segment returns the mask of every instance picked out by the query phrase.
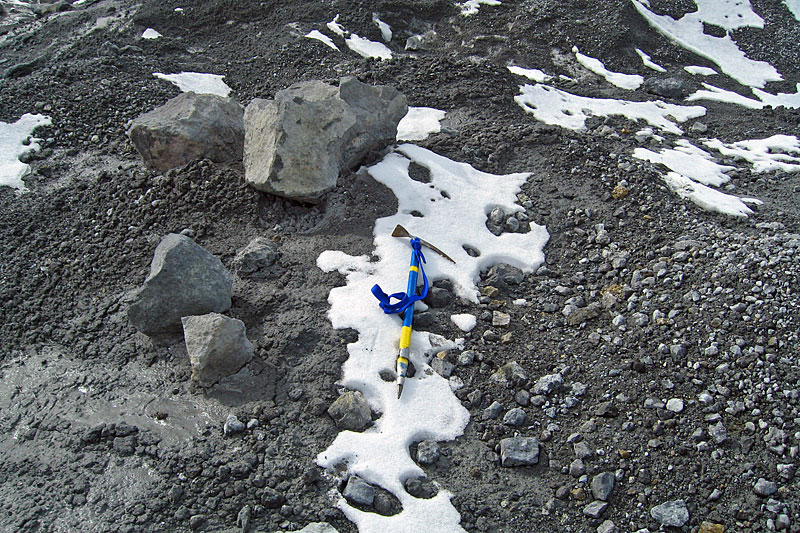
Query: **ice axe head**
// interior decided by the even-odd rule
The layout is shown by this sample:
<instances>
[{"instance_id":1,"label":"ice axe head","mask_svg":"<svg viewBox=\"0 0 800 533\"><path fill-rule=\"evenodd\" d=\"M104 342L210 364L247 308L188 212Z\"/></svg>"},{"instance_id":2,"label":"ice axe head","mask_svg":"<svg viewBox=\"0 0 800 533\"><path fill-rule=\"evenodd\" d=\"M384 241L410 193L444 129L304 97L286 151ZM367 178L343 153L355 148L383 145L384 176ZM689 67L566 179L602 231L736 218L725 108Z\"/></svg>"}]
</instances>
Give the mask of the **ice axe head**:
<instances>
[{"instance_id":1,"label":"ice axe head","mask_svg":"<svg viewBox=\"0 0 800 533\"><path fill-rule=\"evenodd\" d=\"M420 238L420 243L424 246L430 249L438 254L444 258L455 264L456 262L449 256L441 250L435 246L425 240ZM409 233L403 226L398 224L394 229L391 235L394 237L409 238L415 237Z\"/></svg>"}]
</instances>

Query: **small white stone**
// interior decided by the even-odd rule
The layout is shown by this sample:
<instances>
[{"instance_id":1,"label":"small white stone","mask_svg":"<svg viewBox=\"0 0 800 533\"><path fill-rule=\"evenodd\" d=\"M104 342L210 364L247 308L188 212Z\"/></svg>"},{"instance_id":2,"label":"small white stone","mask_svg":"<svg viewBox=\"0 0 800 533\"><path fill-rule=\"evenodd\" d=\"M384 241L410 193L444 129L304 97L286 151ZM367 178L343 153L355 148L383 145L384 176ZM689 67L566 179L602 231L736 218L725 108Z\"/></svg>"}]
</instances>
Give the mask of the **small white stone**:
<instances>
[{"instance_id":1,"label":"small white stone","mask_svg":"<svg viewBox=\"0 0 800 533\"><path fill-rule=\"evenodd\" d=\"M683 411L684 407L684 403L682 399L677 398L673 398L667 401L666 408L667 410L674 413L679 413Z\"/></svg>"}]
</instances>

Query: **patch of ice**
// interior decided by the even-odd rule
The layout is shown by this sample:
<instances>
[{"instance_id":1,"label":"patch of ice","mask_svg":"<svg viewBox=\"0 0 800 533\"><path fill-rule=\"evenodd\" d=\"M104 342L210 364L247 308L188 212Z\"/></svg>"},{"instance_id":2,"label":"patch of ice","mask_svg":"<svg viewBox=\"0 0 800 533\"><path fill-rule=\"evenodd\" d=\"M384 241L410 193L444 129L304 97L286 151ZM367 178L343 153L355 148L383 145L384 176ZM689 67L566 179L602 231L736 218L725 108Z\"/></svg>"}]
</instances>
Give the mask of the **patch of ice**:
<instances>
[{"instance_id":1,"label":"patch of ice","mask_svg":"<svg viewBox=\"0 0 800 533\"><path fill-rule=\"evenodd\" d=\"M339 51L339 49L336 45L331 38L317 30L313 30L304 36L307 38L314 39L319 41L323 43L334 50Z\"/></svg>"},{"instance_id":2,"label":"patch of ice","mask_svg":"<svg viewBox=\"0 0 800 533\"><path fill-rule=\"evenodd\" d=\"M173 10L177 13L184 13L185 9L181 7L177 7Z\"/></svg>"},{"instance_id":3,"label":"patch of ice","mask_svg":"<svg viewBox=\"0 0 800 533\"><path fill-rule=\"evenodd\" d=\"M702 83L704 89L697 90L686 98L687 101L708 100L736 104L753 109L762 109L765 105L763 102L746 97L738 93L720 88L707 83Z\"/></svg>"},{"instance_id":4,"label":"patch of ice","mask_svg":"<svg viewBox=\"0 0 800 533\"><path fill-rule=\"evenodd\" d=\"M635 50L642 60L644 66L649 68L658 72L666 72L666 69L652 61L649 55L637 48Z\"/></svg>"},{"instance_id":5,"label":"patch of ice","mask_svg":"<svg viewBox=\"0 0 800 533\"><path fill-rule=\"evenodd\" d=\"M455 314L451 315L450 319L460 330L464 332L468 332L475 328L477 324L477 318L475 315L466 313L464 314Z\"/></svg>"},{"instance_id":6,"label":"patch of ice","mask_svg":"<svg viewBox=\"0 0 800 533\"><path fill-rule=\"evenodd\" d=\"M387 60L392 58L392 51L382 43L372 41L366 38L361 37L352 32L345 42L350 49L363 57L370 58L375 58L383 60Z\"/></svg>"},{"instance_id":7,"label":"patch of ice","mask_svg":"<svg viewBox=\"0 0 800 533\"><path fill-rule=\"evenodd\" d=\"M512 304L518 306L526 306L528 303L529 302L525 299L523 298L519 298L512 301Z\"/></svg>"},{"instance_id":8,"label":"patch of ice","mask_svg":"<svg viewBox=\"0 0 800 533\"><path fill-rule=\"evenodd\" d=\"M378 18L377 14L373 14L373 21L378 27L381 33L383 40L387 43L391 41L393 34L390 26Z\"/></svg>"},{"instance_id":9,"label":"patch of ice","mask_svg":"<svg viewBox=\"0 0 800 533\"><path fill-rule=\"evenodd\" d=\"M705 145L720 152L722 155L748 161L753 167L753 171L757 173L775 170L786 172L800 172L800 142L797 137L786 135L774 135L764 139L745 140L732 143L724 143L716 138L704 141Z\"/></svg>"},{"instance_id":10,"label":"patch of ice","mask_svg":"<svg viewBox=\"0 0 800 533\"><path fill-rule=\"evenodd\" d=\"M22 179L30 169L28 165L18 160L20 156L30 151L38 151L40 147L36 139L31 137L35 128L52 124L50 117L42 115L25 113L14 123L7 123L0 121L0 186L7 186L17 189L21 192L28 191ZM25 143L29 138L31 142L26 147Z\"/></svg>"},{"instance_id":11,"label":"patch of ice","mask_svg":"<svg viewBox=\"0 0 800 533\"><path fill-rule=\"evenodd\" d=\"M788 8L791 13L792 13L796 20L800 21L800 0L783 0L784 5Z\"/></svg>"},{"instance_id":12,"label":"patch of ice","mask_svg":"<svg viewBox=\"0 0 800 533\"><path fill-rule=\"evenodd\" d=\"M752 89L753 93L762 101L767 105L774 107L783 106L787 108L800 108L800 82L796 86L796 93L779 93L776 95L771 94L759 89L755 88Z\"/></svg>"},{"instance_id":13,"label":"patch of ice","mask_svg":"<svg viewBox=\"0 0 800 533\"><path fill-rule=\"evenodd\" d=\"M744 198L720 192L705 185L696 182L687 177L675 172L669 172L663 177L670 189L683 198L688 199L703 209L728 215L742 217L746 217L754 212L745 203L762 204L760 200L749 198Z\"/></svg>"},{"instance_id":14,"label":"patch of ice","mask_svg":"<svg viewBox=\"0 0 800 533\"><path fill-rule=\"evenodd\" d=\"M693 75L709 76L719 74L713 69L708 67L698 66L685 66L684 69L687 72Z\"/></svg>"},{"instance_id":15,"label":"patch of ice","mask_svg":"<svg viewBox=\"0 0 800 533\"><path fill-rule=\"evenodd\" d=\"M425 269L430 280L449 278L457 295L477 304L479 292L476 286L480 271L497 262L510 264L531 273L543 262L543 248L549 237L545 228L531 223L529 233L492 235L485 226L487 213L497 206L509 214L523 209L516 203L516 194L530 174L491 175L407 143L367 170L375 179L390 188L398 198L398 213L375 221L374 236L376 263L367 255L356 257L337 251L324 251L316 262L323 271L338 271L346 276L346 285L331 289L329 317L335 329L352 328L360 333L357 341L348 345L349 359L344 363L340 385L361 391L374 410L382 415L365 432L342 431L330 446L316 457L317 464L327 469L346 464L347 471L391 492L401 502L402 513L389 517L356 509L340 496L337 505L362 533L409 532L462 532L459 514L449 501L453 494L443 489L432 499L415 498L406 491L402 482L411 477L424 475L424 471L410 458L409 447L420 440L451 440L462 434L470 415L453 393L449 382L431 370L425 353L433 350L434 337L423 331L415 331L411 339L411 358L417 370L416 378L407 379L402 398L396 399L396 384L383 381L379 373L394 370L400 326L397 317L382 313L369 289L376 283L391 292L406 285L410 250L407 240L390 237L397 223L431 241L455 259L455 265L432 253L426 253ZM421 183L411 179L407 171L412 161L430 169L431 183ZM481 250L481 255L475 259L466 253L464 245ZM423 217L411 216L415 210Z\"/></svg>"},{"instance_id":16,"label":"patch of ice","mask_svg":"<svg viewBox=\"0 0 800 533\"><path fill-rule=\"evenodd\" d=\"M157 78L162 79L170 82L177 86L182 92L194 92L200 94L212 94L224 97L230 96L231 88L223 81L224 75L220 75L192 72L183 72L176 74L152 73Z\"/></svg>"},{"instance_id":17,"label":"patch of ice","mask_svg":"<svg viewBox=\"0 0 800 533\"><path fill-rule=\"evenodd\" d=\"M339 15L338 13L334 18L334 19L326 24L328 28L336 34L343 38L346 37L347 33L343 26L338 23Z\"/></svg>"},{"instance_id":18,"label":"patch of ice","mask_svg":"<svg viewBox=\"0 0 800 533\"><path fill-rule=\"evenodd\" d=\"M444 117L447 112L440 110L427 107L409 107L408 112L398 124L396 140L401 141L412 141L423 140L433 133L437 133L442 130L440 122Z\"/></svg>"},{"instance_id":19,"label":"patch of ice","mask_svg":"<svg viewBox=\"0 0 800 533\"><path fill-rule=\"evenodd\" d=\"M528 69L517 66L506 66L510 72L516 75L522 76L527 78L538 83L542 83L550 80L553 77L546 74L541 70L537 69Z\"/></svg>"},{"instance_id":20,"label":"patch of ice","mask_svg":"<svg viewBox=\"0 0 800 533\"><path fill-rule=\"evenodd\" d=\"M600 99L578 96L547 85L540 84L532 85L527 84L519 87L522 94L515 96L515 101L526 111L533 114L538 119L548 124L557 125L570 129L577 130L584 128L586 119L590 116L600 116L621 115L631 120L644 120L649 124L664 131L676 134L683 133L676 123L705 115L706 109L700 106L682 106L658 101L636 102L612 99Z\"/></svg>"},{"instance_id":21,"label":"patch of ice","mask_svg":"<svg viewBox=\"0 0 800 533\"><path fill-rule=\"evenodd\" d=\"M608 82L620 88L628 90L634 90L641 86L644 80L642 76L626 74L609 71L600 60L585 55L580 52L577 46L573 46L572 50L576 57L579 63L592 72L602 77Z\"/></svg>"},{"instance_id":22,"label":"patch of ice","mask_svg":"<svg viewBox=\"0 0 800 533\"><path fill-rule=\"evenodd\" d=\"M154 29L150 28L147 28L143 33L141 37L144 39L151 40L160 38L163 35Z\"/></svg>"},{"instance_id":23,"label":"patch of ice","mask_svg":"<svg viewBox=\"0 0 800 533\"><path fill-rule=\"evenodd\" d=\"M744 85L762 88L770 81L779 81L783 79L779 72L767 62L748 59L728 33L723 37L717 37L704 33L703 23L710 23L728 30L746 27L763 28L764 22L752 9L749 0L695 0L697 11L687 13L678 20L666 15L657 15L644 6L640 0L631 0L635 8L653 28L685 48L717 64L723 72Z\"/></svg>"},{"instance_id":24,"label":"patch of ice","mask_svg":"<svg viewBox=\"0 0 800 533\"><path fill-rule=\"evenodd\" d=\"M662 149L658 153L642 148L636 148L633 153L634 157L663 165L674 171L703 184L708 185L718 186L728 182L730 178L726 173L736 168L716 163L713 156L704 150L693 145L682 138L676 142L675 149Z\"/></svg>"},{"instance_id":25,"label":"patch of ice","mask_svg":"<svg viewBox=\"0 0 800 533\"><path fill-rule=\"evenodd\" d=\"M497 0L468 0L457 5L461 8L462 15L467 16L473 15L478 13L480 5L484 5L493 6L501 5L501 1Z\"/></svg>"}]
</instances>

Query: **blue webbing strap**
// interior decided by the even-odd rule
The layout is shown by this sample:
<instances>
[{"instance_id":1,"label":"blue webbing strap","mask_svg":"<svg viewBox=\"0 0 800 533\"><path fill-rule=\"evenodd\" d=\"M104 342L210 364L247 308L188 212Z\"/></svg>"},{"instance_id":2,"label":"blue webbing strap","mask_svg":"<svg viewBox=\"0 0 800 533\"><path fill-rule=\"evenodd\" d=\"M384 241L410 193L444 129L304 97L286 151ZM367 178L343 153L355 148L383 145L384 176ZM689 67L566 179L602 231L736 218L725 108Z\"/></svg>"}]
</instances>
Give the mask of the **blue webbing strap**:
<instances>
[{"instance_id":1,"label":"blue webbing strap","mask_svg":"<svg viewBox=\"0 0 800 533\"><path fill-rule=\"evenodd\" d=\"M417 301L424 299L427 295L429 288L428 280L422 265L426 262L423 254L421 250L421 241L417 238L411 239L412 252L416 258L419 269L422 274L424 283L422 293L418 295L415 294L411 295L404 292L399 292L388 295L376 284L372 287L371 292L379 301L380 306L386 314L394 314L402 312ZM400 300L395 303L391 303L392 299Z\"/></svg>"}]
</instances>

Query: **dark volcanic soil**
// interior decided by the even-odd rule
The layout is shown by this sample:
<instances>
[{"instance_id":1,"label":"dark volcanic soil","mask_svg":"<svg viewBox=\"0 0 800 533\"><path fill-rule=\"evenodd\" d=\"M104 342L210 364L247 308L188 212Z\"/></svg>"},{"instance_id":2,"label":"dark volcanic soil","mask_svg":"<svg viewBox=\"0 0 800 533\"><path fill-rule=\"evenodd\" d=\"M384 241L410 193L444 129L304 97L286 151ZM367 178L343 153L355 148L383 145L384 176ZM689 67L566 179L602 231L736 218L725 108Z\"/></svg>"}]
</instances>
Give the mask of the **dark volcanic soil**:
<instances>
[{"instance_id":1,"label":"dark volcanic soil","mask_svg":"<svg viewBox=\"0 0 800 533\"><path fill-rule=\"evenodd\" d=\"M442 445L443 458L426 469L429 479L450 490L466 531L594 531L608 519L621 531L659 530L649 509L666 501L684 500L691 516L682 531L697 531L703 522L723 525L726 531L800 530L800 493L794 472L800 443L800 297L800 173L738 171L734 193L765 201L749 219L736 219L703 211L667 190L656 167L631 157L641 126L619 117L591 119L581 133L542 124L513 102L522 81L505 67L514 64L572 77L555 84L581 96L649 100L645 90L622 91L582 68L568 51L575 45L613 70L653 77L633 50L638 46L694 91L703 80L685 73L683 65L710 65L652 30L627 1L572 2L507 1L465 18L451 1L161 1L93 0L39 14L9 3L0 14L0 121L14 122L24 113L46 113L53 125L36 130L44 149L32 156L26 195L0 188L0 531L237 531L237 516L249 505L252 531L292 530L322 520L347 533L356 529L328 499L338 482L312 462L339 432L325 409L340 394L336 382L354 332L333 330L326 316L328 293L343 277L318 270L315 260L324 249L370 254L374 219L394 213L397 200L364 171L341 176L340 187L315 207L255 192L244 183L242 166L198 161L160 175L145 169L125 134L128 121L178 95L178 89L151 74L190 71L223 74L240 104L267 97L297 81L353 75L366 82L395 85L413 105L447 110L443 131L417 144L490 173L532 172L519 200L531 220L547 227L546 267L513 285L485 274L481 287L495 286L478 306L456 301L426 313L426 329L452 338L461 335L448 316L468 312L480 317L464 346L482 357L454 371L467 385L456 393L473 416L464 436ZM235 254L257 235L278 242L280 258L275 275L265 280L236 280L230 315L243 320L257 356L244 370L207 392L194 388L184 345L155 345L129 325L125 313L130 291L141 285L160 237L184 229L229 267ZM792 92L800 76L800 25L779 2L753 1L767 28L734 33L747 56L771 62L787 80L770 86L771 92ZM729 104L695 101L707 108L705 135L728 142L799 132L800 111L782 108L753 111ZM302 36L338 15L346 29L379 42L373 13L392 26L394 60L361 59L332 34L341 54ZM538 466L505 469L498 464L499 441L516 433L540 438L542 451ZM615 474L616 486L600 519L583 514L591 499L590 480L601 471ZM495 401L527 411L526 427L513 428L483 413ZM488 376L511 360L520 363L530 379L510 387L491 382ZM608 294L618 299L577 323L563 315L564 306L609 302ZM565 386L547 397L529 392L540 376L561 373ZM240 435L223 437L222 425L229 412L258 424ZM404 51L405 38L433 30L437 36L428 50ZM651 2L654 10L675 16L695 9L692 2ZM760 477L778 487L768 498L753 491ZM492 327L493 310L511 314L509 328ZM574 444L583 442L592 453L578 463ZM718 86L745 93L734 81L719 75ZM165 36L154 41L139 38L149 26ZM680 413L664 407L673 397L685 402Z\"/></svg>"}]
</instances>

